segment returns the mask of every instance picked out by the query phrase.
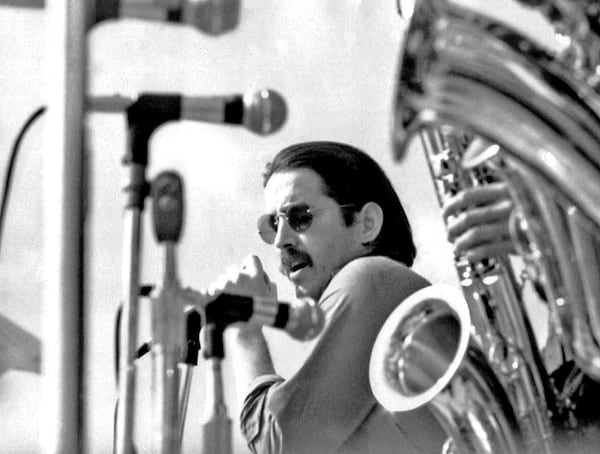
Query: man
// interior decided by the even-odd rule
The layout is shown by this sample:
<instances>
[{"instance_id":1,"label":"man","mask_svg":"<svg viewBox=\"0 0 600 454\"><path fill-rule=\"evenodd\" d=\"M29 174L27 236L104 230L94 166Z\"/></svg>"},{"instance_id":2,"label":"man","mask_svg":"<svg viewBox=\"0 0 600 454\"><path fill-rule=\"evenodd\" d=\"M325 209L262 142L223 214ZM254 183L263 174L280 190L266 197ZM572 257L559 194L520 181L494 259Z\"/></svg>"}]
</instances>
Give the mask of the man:
<instances>
[{"instance_id":1,"label":"man","mask_svg":"<svg viewBox=\"0 0 600 454\"><path fill-rule=\"evenodd\" d=\"M242 430L253 453L398 453L439 452L446 437L442 430L426 408L398 415L389 414L376 401L369 386L368 365L373 343L383 323L394 308L408 296L430 283L410 269L416 253L410 226L403 208L390 182L380 167L365 153L348 145L331 142L311 142L294 145L279 152L268 167L264 177L267 214L259 219L259 233L264 240L275 247L280 257L280 270L294 286L297 296L314 298L326 314L325 326L310 355L296 374L286 379L275 374L268 348L260 329L247 326L233 328L233 345L227 347L234 363L238 394L245 396L241 417ZM210 293L226 292L251 295L274 296L272 286L257 257L249 257L239 269L231 269L211 286Z\"/></svg>"}]
</instances>

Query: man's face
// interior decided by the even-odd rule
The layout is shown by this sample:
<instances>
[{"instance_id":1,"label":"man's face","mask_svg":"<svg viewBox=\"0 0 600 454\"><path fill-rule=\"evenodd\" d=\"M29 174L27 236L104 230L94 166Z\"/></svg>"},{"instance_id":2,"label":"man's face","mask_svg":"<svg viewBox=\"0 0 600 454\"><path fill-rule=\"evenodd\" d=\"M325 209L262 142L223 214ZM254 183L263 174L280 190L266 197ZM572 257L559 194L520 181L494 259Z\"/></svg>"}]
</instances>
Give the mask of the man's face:
<instances>
[{"instance_id":1,"label":"man's face","mask_svg":"<svg viewBox=\"0 0 600 454\"><path fill-rule=\"evenodd\" d=\"M268 213L286 213L291 206L306 205L314 211L312 222L306 230L299 232L292 229L284 217L279 217L274 245L279 250L281 262L280 270L294 284L297 297L307 296L318 300L326 286L334 275L349 261L364 254L366 248L362 245L360 224L345 225L340 207L337 202L324 194L322 179L317 173L309 169L293 169L276 173L271 176L265 188L266 206Z\"/></svg>"}]
</instances>

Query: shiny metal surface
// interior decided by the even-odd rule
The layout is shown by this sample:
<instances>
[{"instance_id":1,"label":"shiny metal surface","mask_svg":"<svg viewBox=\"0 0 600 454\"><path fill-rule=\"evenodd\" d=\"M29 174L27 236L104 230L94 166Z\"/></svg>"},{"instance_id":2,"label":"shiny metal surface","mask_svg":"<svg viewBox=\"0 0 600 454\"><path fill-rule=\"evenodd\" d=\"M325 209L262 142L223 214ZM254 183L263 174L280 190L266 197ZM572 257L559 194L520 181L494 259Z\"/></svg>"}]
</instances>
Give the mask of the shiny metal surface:
<instances>
[{"instance_id":1,"label":"shiny metal surface","mask_svg":"<svg viewBox=\"0 0 600 454\"><path fill-rule=\"evenodd\" d=\"M553 35L554 46L547 46L504 21L449 0L397 1L398 11L407 23L398 65L393 120L394 159L402 161L412 140L419 137L425 149L437 191L456 191L471 184L473 173L486 168L508 183L516 208L510 221L513 244L526 265L525 277L548 304L551 337L559 339L564 361L574 359L578 366L573 381L554 388L530 331L529 322L506 261L501 257L485 264L456 263L468 304L474 326L493 372L502 383L520 423L526 452L556 452L549 441L554 430L578 427L570 387L584 375L599 380L600 349L598 325L598 238L600 227L600 101L598 89L598 7L592 2L557 1L516 1L529 14L543 18ZM517 352L514 363L520 363L517 381L506 380L502 364L494 365L495 338L506 342L501 349L510 364L511 349ZM478 138L489 145L463 153L459 140L448 139L447 130L455 137ZM448 431L454 444L474 435L478 440L465 443L483 443L491 434L486 431L456 435ZM398 331L407 324L415 330L420 328L396 318ZM521 410L532 412L537 422L527 421ZM398 348L395 332L386 341ZM453 178L444 177L439 171L440 160L444 162L443 170ZM481 312L482 301L496 308ZM537 409L523 403L540 404ZM450 189L448 180L459 186ZM497 318L496 310L507 313ZM462 415L469 421L473 415Z\"/></svg>"},{"instance_id":2,"label":"shiny metal surface","mask_svg":"<svg viewBox=\"0 0 600 454\"><path fill-rule=\"evenodd\" d=\"M470 333L471 320L468 306L458 288L441 285L434 285L416 292L400 304L386 321L375 342L370 362L370 381L375 396L389 411L406 411L428 404L452 440L453 448L462 453L522 453L524 447L516 416L513 412L506 393L486 360L485 355L477 341Z\"/></svg>"}]
</instances>

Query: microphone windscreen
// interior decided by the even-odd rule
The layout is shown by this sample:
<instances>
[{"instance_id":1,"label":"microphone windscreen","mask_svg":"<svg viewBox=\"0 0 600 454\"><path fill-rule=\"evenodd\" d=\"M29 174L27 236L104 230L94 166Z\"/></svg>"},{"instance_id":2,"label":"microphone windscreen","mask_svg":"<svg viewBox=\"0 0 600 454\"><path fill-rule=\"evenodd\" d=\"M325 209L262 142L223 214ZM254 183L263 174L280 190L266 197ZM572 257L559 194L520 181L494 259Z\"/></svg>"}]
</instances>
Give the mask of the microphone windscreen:
<instances>
[{"instance_id":1,"label":"microphone windscreen","mask_svg":"<svg viewBox=\"0 0 600 454\"><path fill-rule=\"evenodd\" d=\"M281 128L285 122L287 117L287 107L285 101L281 95L273 90L267 89L263 89L250 96L244 94L244 117L243 122L246 127L252 131L259 134L269 134L274 132Z\"/></svg>"}]
</instances>

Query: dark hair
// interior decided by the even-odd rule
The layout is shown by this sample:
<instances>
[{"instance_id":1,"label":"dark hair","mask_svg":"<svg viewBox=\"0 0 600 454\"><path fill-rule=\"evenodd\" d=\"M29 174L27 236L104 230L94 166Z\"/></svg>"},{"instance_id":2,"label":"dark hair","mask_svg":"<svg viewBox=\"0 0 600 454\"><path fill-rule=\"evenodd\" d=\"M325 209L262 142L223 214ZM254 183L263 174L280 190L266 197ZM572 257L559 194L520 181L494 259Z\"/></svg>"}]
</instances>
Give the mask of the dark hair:
<instances>
[{"instance_id":1,"label":"dark hair","mask_svg":"<svg viewBox=\"0 0 600 454\"><path fill-rule=\"evenodd\" d=\"M409 221L402 205L389 179L379 165L366 153L352 146L338 142L317 141L295 144L281 150L267 166L263 176L265 186L273 174L291 169L306 168L314 171L322 178L324 185L324 193L341 205L352 204L352 207L343 209L345 224L350 226L354 220L354 214L369 202L375 202L382 208L384 216L383 224L370 255L383 255L403 263L410 267L414 261L416 250Z\"/></svg>"}]
</instances>

